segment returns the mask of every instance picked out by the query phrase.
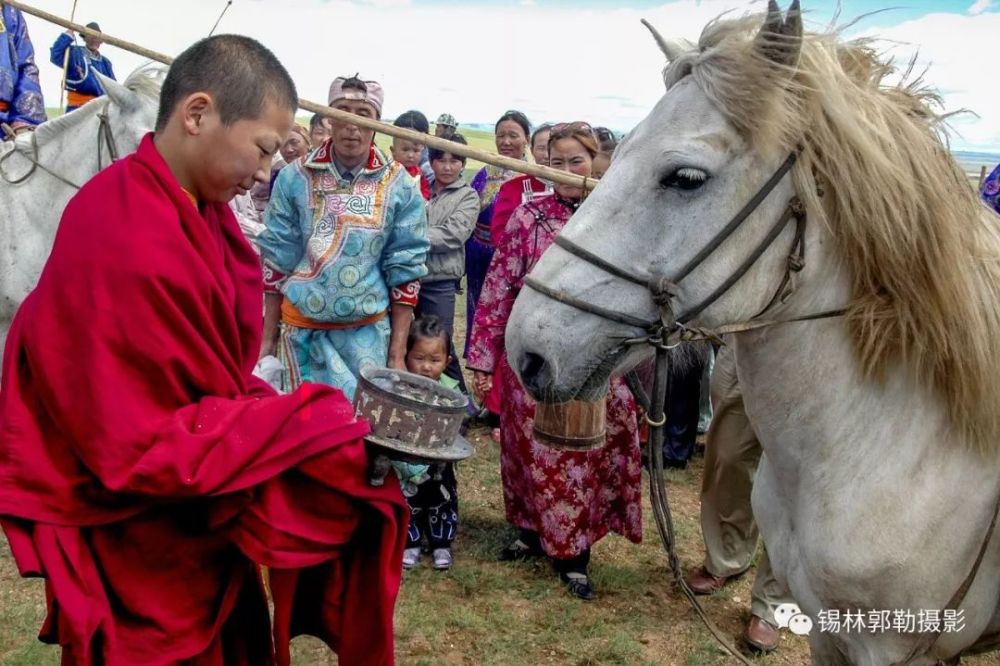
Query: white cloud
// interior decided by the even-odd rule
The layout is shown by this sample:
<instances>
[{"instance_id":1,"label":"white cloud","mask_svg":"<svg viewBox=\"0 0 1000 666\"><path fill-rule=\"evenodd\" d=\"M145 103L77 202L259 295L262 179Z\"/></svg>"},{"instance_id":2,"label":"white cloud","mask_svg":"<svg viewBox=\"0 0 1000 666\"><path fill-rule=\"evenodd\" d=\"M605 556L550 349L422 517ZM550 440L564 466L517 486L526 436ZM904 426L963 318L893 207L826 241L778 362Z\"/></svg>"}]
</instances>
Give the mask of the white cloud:
<instances>
[{"instance_id":1,"label":"white cloud","mask_svg":"<svg viewBox=\"0 0 1000 666\"><path fill-rule=\"evenodd\" d=\"M1000 152L1000 91L987 76L988 64L995 59L994 48L996 37L1000 32L1000 13L986 13L976 16L938 12L892 26L873 27L865 33L883 38L887 51L902 65L916 56L916 73L926 69L925 81L942 93L946 110L953 111L964 109L974 112L978 117L967 115L955 117L951 123L955 132L952 143L955 148L980 148Z\"/></svg>"},{"instance_id":2,"label":"white cloud","mask_svg":"<svg viewBox=\"0 0 1000 666\"><path fill-rule=\"evenodd\" d=\"M993 6L992 0L976 0L976 2L968 8L967 13L974 16L982 13Z\"/></svg>"},{"instance_id":3,"label":"white cloud","mask_svg":"<svg viewBox=\"0 0 1000 666\"><path fill-rule=\"evenodd\" d=\"M626 130L642 119L663 93L661 71L664 59L638 19L647 18L666 36L696 40L705 23L727 10L745 11L747 0L679 0L641 11L610 1L603 10L556 9L539 2L529 11L516 5L483 7L473 2L445 7L399 6L404 0L284 0L235 0L218 32L238 32L258 38L275 51L295 79L302 97L322 102L331 78L346 73L381 80L387 89L385 113L389 118L409 108L422 109L430 118L449 111L461 122L491 122L509 108L523 109L534 122L579 119ZM955 123L965 137L955 144L1000 147L1000 91L977 74L992 57L990 49L1000 31L1000 14L986 13L974 18L963 14L940 14L877 30L889 38L922 46L921 56L934 62L927 79L944 91L948 108L974 108L983 118ZM108 33L174 56L208 31L218 16L219 5L198 0L174 0L170 6L126 0L88 0L85 11L77 12L81 23L96 19ZM58 101L59 69L48 63L48 49L61 29L29 16L29 26L42 72L44 91L50 107ZM141 63L139 58L107 46L106 51L122 77ZM58 14L66 11L64 0L35 0L39 8Z\"/></svg>"}]
</instances>

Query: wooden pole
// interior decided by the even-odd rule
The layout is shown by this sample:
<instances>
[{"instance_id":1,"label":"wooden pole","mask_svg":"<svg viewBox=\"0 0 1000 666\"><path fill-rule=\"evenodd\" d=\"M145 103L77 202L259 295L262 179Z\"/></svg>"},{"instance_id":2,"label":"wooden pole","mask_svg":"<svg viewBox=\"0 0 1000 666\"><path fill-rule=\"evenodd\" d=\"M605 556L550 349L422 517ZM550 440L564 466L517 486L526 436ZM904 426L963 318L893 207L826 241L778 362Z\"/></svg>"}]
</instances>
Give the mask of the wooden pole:
<instances>
[{"instance_id":1,"label":"wooden pole","mask_svg":"<svg viewBox=\"0 0 1000 666\"><path fill-rule=\"evenodd\" d=\"M978 185L980 189L987 175L987 166L983 165L981 168Z\"/></svg>"},{"instance_id":2,"label":"wooden pole","mask_svg":"<svg viewBox=\"0 0 1000 666\"><path fill-rule=\"evenodd\" d=\"M73 36L73 41L67 48L64 53L61 84L60 99L60 112L64 109L65 90L67 78L68 64L73 45L74 45L77 37ZM74 0L71 11L70 22L74 21L77 4L77 0Z\"/></svg>"},{"instance_id":3,"label":"wooden pole","mask_svg":"<svg viewBox=\"0 0 1000 666\"><path fill-rule=\"evenodd\" d=\"M391 136L410 140L451 153L540 178L563 185L593 189L598 183L597 179L580 176L473 148L431 135L397 127L377 120L366 118L303 99L299 99L299 107L332 119L347 122ZM174 61L171 57L115 37L89 29L33 7L18 0L3 0L9 5L25 13L86 35L99 36L105 43L167 65Z\"/></svg>"}]
</instances>

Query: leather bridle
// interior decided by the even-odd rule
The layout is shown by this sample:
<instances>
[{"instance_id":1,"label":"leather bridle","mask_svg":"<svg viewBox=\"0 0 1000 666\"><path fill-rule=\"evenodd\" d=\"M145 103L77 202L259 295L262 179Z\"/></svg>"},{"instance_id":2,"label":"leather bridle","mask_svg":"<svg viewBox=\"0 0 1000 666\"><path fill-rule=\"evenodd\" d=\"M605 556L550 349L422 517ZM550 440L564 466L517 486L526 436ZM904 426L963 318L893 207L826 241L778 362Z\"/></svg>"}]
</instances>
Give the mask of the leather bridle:
<instances>
[{"instance_id":1,"label":"leather bridle","mask_svg":"<svg viewBox=\"0 0 1000 666\"><path fill-rule=\"evenodd\" d=\"M751 215L790 171L796 160L796 154L792 152L757 192L712 239L708 244L683 266L673 279L655 276L643 277L615 265L563 236L557 236L552 242L563 250L609 274L647 289L660 313L660 319L651 321L591 303L546 285L532 276L525 278L524 284L542 295L598 317L645 331L646 337L627 340L626 344L645 342L655 345L706 339L718 340L722 335L795 321L804 321L842 315L844 310L833 310L781 320L760 320L761 316L777 303L785 301L794 288L794 275L803 269L805 261L805 238L806 214L799 197L792 197L764 238L726 280L702 300L679 315L674 314L672 301L678 290L678 284L709 258ZM722 296L746 274L775 241L791 220L795 220L795 233L787 257L783 279L767 305L751 320L713 330L690 327L686 325Z\"/></svg>"},{"instance_id":2,"label":"leather bridle","mask_svg":"<svg viewBox=\"0 0 1000 666\"><path fill-rule=\"evenodd\" d=\"M796 153L791 153L757 192L712 239L706 246L687 262L673 279L655 276L643 277L617 266L562 236L557 236L553 242L563 250L610 275L647 289L660 314L659 320L650 321L586 301L549 286L530 276L524 279L526 286L547 297L603 319L644 331L644 336L624 339L621 345L650 344L657 350L652 395L648 397L633 374L626 379L637 400L644 408L649 426L650 492L654 518L675 582L714 637L733 657L747 666L752 664L731 645L727 637L710 620L685 580L676 550L676 539L664 481L662 450L666 420L665 403L670 390L670 349L684 341L713 340L722 343L721 337L726 334L752 330L784 323L840 316L844 310L832 310L780 320L765 320L760 317L777 303L785 301L794 289L793 275L804 269L806 212L798 197L792 197L765 237L727 279L703 299L678 316L674 312L672 300L676 296L679 283L707 260L751 215L790 171L796 160ZM769 302L756 316L745 322L709 329L686 326L696 317L720 298L748 272L792 220L795 220L795 233L788 253L783 279Z\"/></svg>"}]
</instances>

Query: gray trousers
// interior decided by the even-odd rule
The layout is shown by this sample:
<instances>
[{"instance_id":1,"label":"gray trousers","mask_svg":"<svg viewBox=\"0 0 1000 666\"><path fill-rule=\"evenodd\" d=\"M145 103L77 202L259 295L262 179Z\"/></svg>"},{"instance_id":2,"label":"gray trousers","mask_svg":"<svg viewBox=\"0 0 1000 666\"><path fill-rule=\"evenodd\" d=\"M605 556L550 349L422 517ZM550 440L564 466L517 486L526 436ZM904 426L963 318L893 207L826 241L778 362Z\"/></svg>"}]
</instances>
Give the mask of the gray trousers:
<instances>
[{"instance_id":1,"label":"gray trousers","mask_svg":"<svg viewBox=\"0 0 1000 666\"><path fill-rule=\"evenodd\" d=\"M437 316L448 333L453 339L454 333L455 299L457 288L457 280L443 280L422 283L418 298L418 303L415 309L415 318L427 315ZM449 350L450 359L445 374L459 382L463 394L468 392L452 339L451 346Z\"/></svg>"},{"instance_id":2,"label":"gray trousers","mask_svg":"<svg viewBox=\"0 0 1000 666\"><path fill-rule=\"evenodd\" d=\"M761 447L747 417L737 376L734 355L730 347L724 346L717 353L710 387L713 415L706 439L705 467L701 495L701 523L706 548L705 569L714 576L731 576L744 572L749 568L758 543L759 533L751 510L751 494L756 468L762 454ZM751 613L774 624L774 610L781 604L792 601L788 591L774 578L765 549L760 557L752 590Z\"/></svg>"}]
</instances>

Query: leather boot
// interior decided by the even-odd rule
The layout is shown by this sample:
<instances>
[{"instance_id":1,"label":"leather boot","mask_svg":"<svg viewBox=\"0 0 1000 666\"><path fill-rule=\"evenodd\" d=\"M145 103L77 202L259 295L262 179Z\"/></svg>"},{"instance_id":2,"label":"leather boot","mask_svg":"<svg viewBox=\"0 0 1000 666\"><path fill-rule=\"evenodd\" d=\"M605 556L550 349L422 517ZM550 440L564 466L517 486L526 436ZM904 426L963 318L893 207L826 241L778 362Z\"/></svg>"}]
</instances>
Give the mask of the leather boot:
<instances>
[{"instance_id":1,"label":"leather boot","mask_svg":"<svg viewBox=\"0 0 1000 666\"><path fill-rule=\"evenodd\" d=\"M778 647L779 639L779 629L763 619L753 614L744 632L744 639L752 650L758 652L769 652L773 651Z\"/></svg>"},{"instance_id":2,"label":"leather boot","mask_svg":"<svg viewBox=\"0 0 1000 666\"><path fill-rule=\"evenodd\" d=\"M708 595L716 593L731 581L737 576L716 576L707 571L704 567L699 567L690 573L686 579L687 584L696 595Z\"/></svg>"}]
</instances>

